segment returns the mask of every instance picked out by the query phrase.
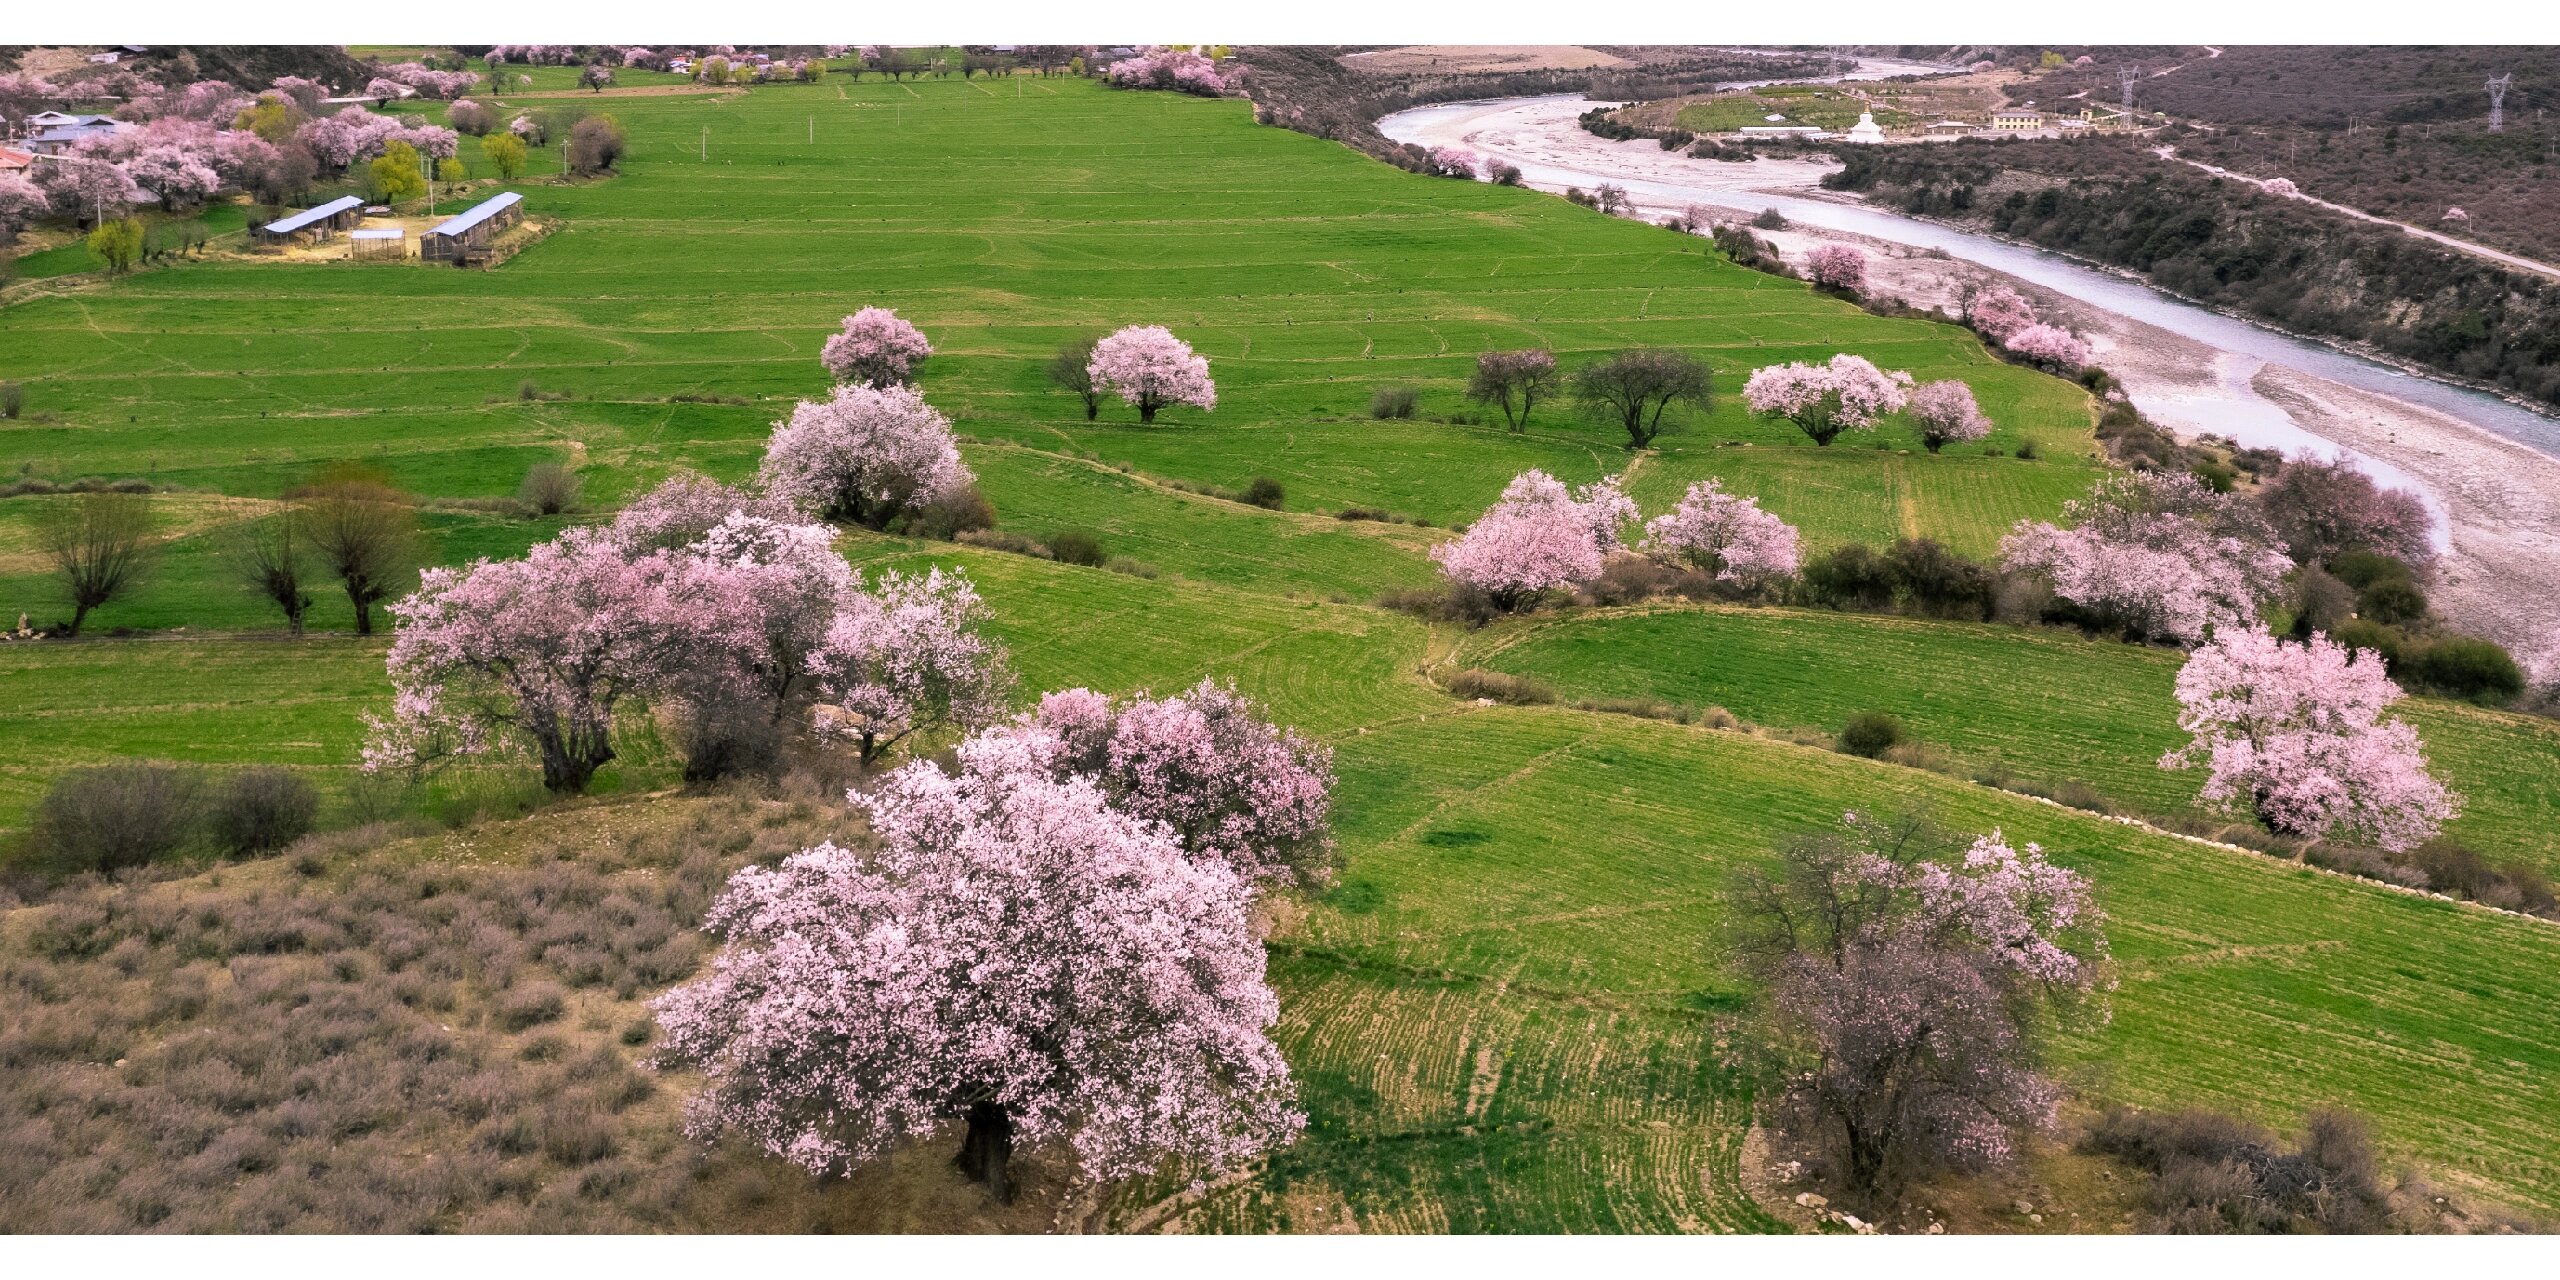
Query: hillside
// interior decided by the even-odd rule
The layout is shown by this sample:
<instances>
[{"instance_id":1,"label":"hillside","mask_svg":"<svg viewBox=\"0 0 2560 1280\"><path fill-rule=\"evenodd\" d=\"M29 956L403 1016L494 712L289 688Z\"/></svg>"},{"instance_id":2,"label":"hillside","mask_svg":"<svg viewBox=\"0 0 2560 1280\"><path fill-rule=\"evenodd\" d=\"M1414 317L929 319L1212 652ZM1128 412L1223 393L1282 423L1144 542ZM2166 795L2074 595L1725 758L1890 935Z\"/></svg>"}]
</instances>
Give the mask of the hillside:
<instances>
[{"instance_id":1,"label":"hillside","mask_svg":"<svg viewBox=\"0 0 2560 1280\"><path fill-rule=\"evenodd\" d=\"M296 765L331 780L334 827L376 804L419 826L346 835L319 851L0 909L0 963L33 998L0 1005L0 1054L22 1077L0 1100L0 1129L32 1135L0 1169L11 1229L1106 1229L1450 1231L1771 1231L1786 1225L1744 1189L1753 1097L1731 1049L1743 981L1719 941L1732 874L1844 810L1926 802L1951 824L2040 842L2096 880L2122 970L2113 1019L2060 1045L2065 1077L2089 1100L2211 1106L2281 1124L2330 1101L2370 1114L2388 1153L2482 1203L2560 1212L2548 1117L2560 1110L2560 934L2550 925L2157 834L1964 780L1764 735L1599 711L1453 700L1433 680L1473 660L1545 675L1576 693L1722 702L1764 725L1828 730L1848 703L1906 706L1924 738L2174 804L2175 788L2136 768L2161 731L2164 655L2026 631L1782 611L1673 610L1661 621L1587 613L1470 633L1373 606L1381 592L1429 580L1428 550L1531 465L1576 482L1623 470L1648 513L1708 475L1759 496L1819 546L1920 534L1984 553L2017 518L2049 516L2099 474L2086 393L1993 357L1951 325L1882 317L1722 260L1710 244L1522 191L1404 174L1325 140L1253 124L1249 104L1105 90L1083 81L847 83L606 98L633 142L619 178L521 187L558 232L496 271L272 263L194 263L0 310L0 376L26 379L30 417L0 427L0 467L41 477L116 476L173 485L153 586L92 620L133 637L0 645L0 825L16 825L55 772L115 755ZM325 599L298 643L219 571L220 523L337 458L368 461L424 497L438 561L515 553L560 527L500 509L532 463L574 460L591 520L674 469L747 474L774 419L826 386L817 346L859 305L894 306L933 337L921 389L952 416L1005 531L1088 531L1152 576L850 531L838 545L860 569L950 565L978 582L1029 692L1071 685L1164 691L1218 674L1336 751L1342 883L1271 907L1278 1032L1311 1116L1307 1139L1250 1171L1194 1189L1186 1172L1071 1199L1051 1181L1009 1215L955 1194L938 1152L829 1190L730 1147L697 1152L674 1129L684 1078L645 1076L643 1000L699 962L688 931L719 874L835 829L842 815L816 778L763 794L687 794L642 716L592 799L548 807L523 773L452 773L420 794L387 797L354 780L359 716L385 704L380 641L351 638L345 602ZM1457 391L1477 351L1540 344L1570 363L1637 345L1685 349L1713 365L1719 398L1631 464L1622 433L1553 408L1517 435L1473 420ZM1998 430L1932 456L1902 423L1825 450L1743 411L1732 392L1749 368L1843 351L1974 386ZM1141 427L1117 404L1092 423L1041 371L1060 341L1133 321L1167 323L1214 362L1220 404ZM2465 833L2554 863L2544 726L2428 703L2416 714L2450 775L2482 797ZM59 611L29 551L36 495L0 498L0 610ZM1282 483L1277 512L1182 488ZM1373 390L1419 387L1416 418L1367 417ZM2122 685L2048 716L2041 692ZM1430 524L1339 520L1349 506L1384 508ZM303 1074L349 1085L285 1103ZM439 1180L417 1176L419 1150L451 1159Z\"/></svg>"}]
</instances>

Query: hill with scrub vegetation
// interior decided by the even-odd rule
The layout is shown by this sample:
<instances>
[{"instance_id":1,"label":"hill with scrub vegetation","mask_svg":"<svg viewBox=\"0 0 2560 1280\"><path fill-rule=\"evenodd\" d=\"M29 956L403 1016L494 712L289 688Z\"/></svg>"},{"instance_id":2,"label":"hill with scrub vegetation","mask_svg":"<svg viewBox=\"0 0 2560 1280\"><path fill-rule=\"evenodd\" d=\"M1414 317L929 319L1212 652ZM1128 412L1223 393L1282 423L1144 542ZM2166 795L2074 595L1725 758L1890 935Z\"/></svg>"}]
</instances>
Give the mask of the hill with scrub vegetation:
<instances>
[{"instance_id":1,"label":"hill with scrub vegetation","mask_svg":"<svg viewBox=\"0 0 2560 1280\"><path fill-rule=\"evenodd\" d=\"M1049 77L831 77L813 83L598 97L629 139L611 176L518 184L553 234L494 270L251 260L188 262L0 309L0 376L23 383L26 413L0 427L0 608L64 615L46 533L92 489L127 490L149 523L147 570L72 638L0 643L0 823L17 859L0 919L0 1226L18 1230L619 1230L1764 1231L1855 1227L1814 1197L1823 1157L1789 1147L1759 1031L1774 977L1736 924L1844 813L1915 814L2091 894L2107 943L2083 975L2101 1004L2040 1025L2021 1098L2059 1099L2061 1121L1979 1175L1928 1166L1883 1210L1840 1199L1896 1229L2097 1231L2170 1221L2162 1122L2354 1193L2267 1223L2351 1228L2489 1229L2559 1212L2560 1009L2544 872L2560 870L2560 729L2520 710L2428 695L2397 704L2461 805L2425 862L2364 863L2198 803L2201 770L2176 771L2181 655L2004 596L1910 584L1988 572L2006 537L2116 476L2089 387L1998 354L1964 326L1893 316L1729 260L1716 240L1611 217L1524 189L1407 173L1328 140L1255 123L1249 103ZM405 572L588 545L671 476L752 485L782 420L828 397L840 321L889 308L931 338L914 387L948 419L984 510L947 522L846 519L826 536L856 575L965 573L1014 677L1007 713L1060 689L1169 696L1215 679L1329 757L1331 865L1255 899L1252 922L1302 1132L1233 1166L1086 1179L1061 1144L1023 1145L1008 1203L952 1170L956 1128L821 1180L739 1138L684 1132L696 1070L666 1062L670 990L709 973L704 918L734 875L828 840L863 849L897 837L897 812L847 806L909 760L952 762L955 734L926 732L875 760L796 738L762 774L688 784L688 724L635 697L583 795L554 794L521 754L412 773L361 768L370 720L395 717L389 651L334 582L317 582L301 635L240 578L241 531L363 488L414 523ZM1799 530L1809 585L1751 595L1626 567L1493 610L1443 589L1442 558L1530 470L1663 516L1710 479ZM153 847L150 866L64 878L40 864L65 778L132 759L177 763L123 800L181 815L172 786L237 796L270 766L317 788L298 840L235 857L214 836ZM1987 427L1931 442L1901 413L1823 445L1739 393L1754 370L1845 354L1969 390ZM1534 349L1575 373L1630 352L1672 353L1707 374L1648 442L1557 395L1517 427L1465 391L1483 352ZM1164 326L1209 362L1215 408L1086 400L1051 376L1059 350L1130 325ZM2386 598L2341 555L2339 617Z\"/></svg>"}]
</instances>

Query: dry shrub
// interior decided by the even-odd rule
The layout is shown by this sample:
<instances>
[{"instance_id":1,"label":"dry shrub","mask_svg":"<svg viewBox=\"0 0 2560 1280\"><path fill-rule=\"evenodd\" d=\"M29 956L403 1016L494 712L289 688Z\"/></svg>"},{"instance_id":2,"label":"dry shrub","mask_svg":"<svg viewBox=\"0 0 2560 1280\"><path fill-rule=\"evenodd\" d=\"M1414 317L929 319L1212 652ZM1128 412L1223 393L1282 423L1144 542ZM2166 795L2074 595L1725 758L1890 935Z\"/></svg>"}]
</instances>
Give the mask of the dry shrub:
<instances>
[{"instance_id":1,"label":"dry shrub","mask_svg":"<svg viewBox=\"0 0 2560 1280\"><path fill-rule=\"evenodd\" d=\"M1885 752L1904 741L1904 729L1896 717L1880 711L1868 711L1854 714L1847 719L1837 739L1837 749L1844 753L1872 759L1882 757Z\"/></svg>"},{"instance_id":2,"label":"dry shrub","mask_svg":"<svg viewBox=\"0 0 2560 1280\"><path fill-rule=\"evenodd\" d=\"M529 469L519 488L518 500L536 515L547 516L562 514L572 509L578 501L582 484L576 473L564 464L555 460L535 464Z\"/></svg>"},{"instance_id":3,"label":"dry shrub","mask_svg":"<svg viewBox=\"0 0 2560 1280\"><path fill-rule=\"evenodd\" d=\"M2349 1112L2319 1109L2307 1115L2301 1136L2291 1144L2248 1122L2208 1111L2149 1112L2115 1107L2098 1119L2078 1145L2083 1152L2110 1156L2154 1176L2147 1190L2143 1229L2182 1234L2350 1234L2436 1232L2471 1216L2409 1177L2386 1181L2363 1120ZM2511 1225L2490 1217L2470 1224L2494 1230L2513 1229Z\"/></svg>"},{"instance_id":4,"label":"dry shrub","mask_svg":"<svg viewBox=\"0 0 2560 1280\"><path fill-rule=\"evenodd\" d=\"M209 832L218 850L235 855L265 854L291 845L311 832L319 807L319 794L309 781L289 770L271 766L248 769L223 781L205 815Z\"/></svg>"},{"instance_id":5,"label":"dry shrub","mask_svg":"<svg viewBox=\"0 0 2560 1280\"><path fill-rule=\"evenodd\" d=\"M733 1179L757 1177L761 1163L704 1151L681 1136L664 1088L633 1061L648 1036L642 999L691 973L708 952L699 917L731 872L829 837L850 837L836 810L739 796L633 806L650 824L595 808L504 855L477 835L469 867L358 852L401 831L387 826L307 838L295 847L336 864L328 877L210 876L151 884L78 881L18 915L0 953L0 1231L179 1232L659 1231L727 1226ZM772 1227L802 1227L813 1208L795 1200Z\"/></svg>"},{"instance_id":6,"label":"dry shrub","mask_svg":"<svg viewBox=\"0 0 2560 1280\"><path fill-rule=\"evenodd\" d=\"M1456 673L1449 681L1447 687L1453 696L1467 700L1487 700L1518 705L1550 704L1556 700L1555 690L1533 679L1477 668L1469 668Z\"/></svg>"},{"instance_id":7,"label":"dry shrub","mask_svg":"<svg viewBox=\"0 0 2560 1280\"><path fill-rule=\"evenodd\" d=\"M203 780L197 771L167 764L128 762L67 773L57 779L36 807L27 856L37 869L58 874L117 870L140 866L175 855L193 841L203 822L197 803Z\"/></svg>"}]
</instances>

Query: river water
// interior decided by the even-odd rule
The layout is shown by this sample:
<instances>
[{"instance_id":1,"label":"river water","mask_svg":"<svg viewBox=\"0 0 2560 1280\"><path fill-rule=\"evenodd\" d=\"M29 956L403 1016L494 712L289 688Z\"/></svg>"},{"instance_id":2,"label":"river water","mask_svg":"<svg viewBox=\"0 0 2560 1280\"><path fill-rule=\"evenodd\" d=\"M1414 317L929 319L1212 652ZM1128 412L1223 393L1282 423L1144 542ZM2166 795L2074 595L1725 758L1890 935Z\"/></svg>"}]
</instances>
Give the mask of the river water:
<instances>
[{"instance_id":1,"label":"river water","mask_svg":"<svg viewBox=\"0 0 2560 1280\"><path fill-rule=\"evenodd\" d=\"M1469 150L1519 166L1526 184L1547 189L1617 182L1639 203L1676 208L1691 202L1727 207L1774 208L1792 221L1945 253L2240 357L2219 363L2223 392L2135 400L2145 413L2180 426L2202 423L2241 442L2333 454L2345 451L2305 431L2247 385L2259 364L2270 363L2433 409L2547 454L2560 456L2560 421L2485 393L2419 375L2220 314L2132 280L2085 266L2054 254L1903 216L1883 208L1740 190L1729 175L1747 167L1700 160L1695 182L1613 172L1597 158L1567 161L1533 142L1597 103L1571 95L1440 104L1400 112L1379 120L1380 132L1399 142L1447 139L1462 130ZM2356 455L2385 480L2407 478L2376 460ZM1657 150L1647 141L1639 154Z\"/></svg>"}]
</instances>

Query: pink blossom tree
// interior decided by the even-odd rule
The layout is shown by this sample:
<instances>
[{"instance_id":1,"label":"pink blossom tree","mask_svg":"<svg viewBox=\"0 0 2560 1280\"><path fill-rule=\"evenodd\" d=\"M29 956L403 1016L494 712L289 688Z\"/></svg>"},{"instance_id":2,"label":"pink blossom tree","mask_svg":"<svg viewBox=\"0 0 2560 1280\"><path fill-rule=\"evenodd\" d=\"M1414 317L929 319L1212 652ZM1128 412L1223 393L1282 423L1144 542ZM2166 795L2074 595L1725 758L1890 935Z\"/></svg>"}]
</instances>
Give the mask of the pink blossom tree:
<instances>
[{"instance_id":1,"label":"pink blossom tree","mask_svg":"<svg viewBox=\"0 0 2560 1280\"><path fill-rule=\"evenodd\" d=\"M1826 244L1813 249L1807 259L1807 273L1812 282L1820 287L1854 294L1864 290L1867 280L1867 254L1852 245Z\"/></svg>"},{"instance_id":2,"label":"pink blossom tree","mask_svg":"<svg viewBox=\"0 0 2560 1280\"><path fill-rule=\"evenodd\" d=\"M1304 1128L1285 1061L1267 1033L1279 1015L1244 885L1223 865L1188 857L1161 826L1115 811L1086 777L1053 778L1016 736L993 736L963 744L957 776L917 761L852 800L868 814L879 848L868 856L830 844L734 876L705 923L727 943L702 976L657 998L652 1006L664 1034L658 1060L702 1071L709 1085L687 1104L687 1131L702 1140L730 1132L818 1174L841 1174L902 1144L966 1125L959 1165L1001 1200L1011 1199L1009 1160L1016 1143L1062 1143L1089 1179L1127 1178L1179 1159L1219 1170L1294 1138Z\"/></svg>"},{"instance_id":3,"label":"pink blossom tree","mask_svg":"<svg viewBox=\"0 0 2560 1280\"><path fill-rule=\"evenodd\" d=\"M610 526L614 536L634 558L659 550L677 551L697 543L734 514L783 524L791 523L796 509L782 500L697 475L678 475L667 479L626 506Z\"/></svg>"},{"instance_id":4,"label":"pink blossom tree","mask_svg":"<svg viewBox=\"0 0 2560 1280\"><path fill-rule=\"evenodd\" d=\"M839 383L859 383L876 389L912 384L914 366L933 351L923 333L892 310L868 306L844 318L841 332L826 339L820 360Z\"/></svg>"},{"instance_id":5,"label":"pink blossom tree","mask_svg":"<svg viewBox=\"0 0 2560 1280\"><path fill-rule=\"evenodd\" d=\"M1977 1168L2012 1163L2024 1135L2051 1127L2062 1092L2038 1070L2034 1030L2053 1013L2085 1007L2104 1012L2092 999L2111 986L2103 918L2084 876L2048 862L2037 846L2013 847L1997 832L1963 843L1910 816L1888 822L1852 812L1838 835L1800 839L1782 848L1775 869L1746 871L1736 889L1734 918L1737 951L1770 988L1762 1022L1768 1053L1770 1108L1777 1131L1814 1145L1828 1157L1852 1200L1882 1206L1912 1177L1940 1168Z\"/></svg>"},{"instance_id":6,"label":"pink blossom tree","mask_svg":"<svg viewBox=\"0 0 2560 1280\"><path fill-rule=\"evenodd\" d=\"M9 242L21 231L46 217L50 211L50 201L43 189L17 173L0 173L0 245Z\"/></svg>"},{"instance_id":7,"label":"pink blossom tree","mask_svg":"<svg viewBox=\"0 0 2560 1280\"><path fill-rule=\"evenodd\" d=\"M1185 693L1157 699L1143 692L1118 701L1082 688L1049 693L1036 710L1016 723L1054 740L1056 769L1092 778L1117 811L1164 824L1193 856L1216 860L1247 882L1293 883L1313 889L1331 882L1333 845L1329 824L1332 777L1330 749L1267 721L1256 706L1227 683L1206 678Z\"/></svg>"},{"instance_id":8,"label":"pink blossom tree","mask_svg":"<svg viewBox=\"0 0 2560 1280\"><path fill-rule=\"evenodd\" d=\"M2372 651L2351 651L2315 632L2305 644L2286 643L2262 627L2231 627L2196 649L2176 679L2180 727L2193 736L2188 745L2161 758L2161 767L2172 770L2203 763L2210 769L2200 798L2209 805L2247 810L2276 834L2314 841L2343 830L2397 852L2429 840L2456 813L2459 801L2428 773L2418 733L2403 720L2382 720L2382 711L2403 696Z\"/></svg>"},{"instance_id":9,"label":"pink blossom tree","mask_svg":"<svg viewBox=\"0 0 2560 1280\"><path fill-rule=\"evenodd\" d=\"M1116 394L1139 410L1142 423L1152 423L1160 409L1170 404L1188 404L1205 411L1214 410L1216 398L1207 360L1195 354L1188 344L1163 327L1131 325L1098 340L1087 371L1094 387Z\"/></svg>"},{"instance_id":10,"label":"pink blossom tree","mask_svg":"<svg viewBox=\"0 0 2560 1280\"><path fill-rule=\"evenodd\" d=\"M1724 493L1720 480L1711 478L1691 484L1676 508L1648 523L1639 550L1658 560L1687 565L1722 581L1758 584L1793 576L1800 565L1798 530L1778 517L1761 509L1753 496Z\"/></svg>"},{"instance_id":11,"label":"pink blossom tree","mask_svg":"<svg viewBox=\"0 0 2560 1280\"><path fill-rule=\"evenodd\" d=\"M674 615L685 622L683 644L671 653L667 671L649 692L680 703L678 742L686 757L688 779L698 781L769 765L779 750L783 721L809 682L838 617L849 607L858 585L851 569L834 549L831 528L734 512L674 554L664 587ZM626 554L640 550L626 541Z\"/></svg>"},{"instance_id":12,"label":"pink blossom tree","mask_svg":"<svg viewBox=\"0 0 2560 1280\"><path fill-rule=\"evenodd\" d=\"M1431 151L1431 164L1434 171L1440 176L1473 180L1478 177L1481 163L1480 158L1471 152L1460 148L1440 147Z\"/></svg>"},{"instance_id":13,"label":"pink blossom tree","mask_svg":"<svg viewBox=\"0 0 2560 1280\"><path fill-rule=\"evenodd\" d=\"M297 76L287 75L278 77L271 81L271 87L294 103L304 116L317 117L323 100L329 95L326 87L314 80Z\"/></svg>"},{"instance_id":14,"label":"pink blossom tree","mask_svg":"<svg viewBox=\"0 0 2560 1280\"><path fill-rule=\"evenodd\" d=\"M134 183L157 198L164 210L200 204L222 190L222 179L209 162L210 154L175 146L161 146L144 151L125 163L126 173Z\"/></svg>"},{"instance_id":15,"label":"pink blossom tree","mask_svg":"<svg viewBox=\"0 0 2560 1280\"><path fill-rule=\"evenodd\" d=\"M2005 285L1993 284L1979 290L1966 302L1965 317L1968 324L1984 337L1996 344L2005 344L2008 337L2039 322L2035 311L2023 296Z\"/></svg>"},{"instance_id":16,"label":"pink blossom tree","mask_svg":"<svg viewBox=\"0 0 2560 1280\"><path fill-rule=\"evenodd\" d=\"M908 386L844 385L827 402L800 402L789 419L777 424L762 464L761 479L765 491L802 511L832 519L848 519L871 529L884 529L909 510L964 491L974 478L960 457L948 420Z\"/></svg>"},{"instance_id":17,"label":"pink blossom tree","mask_svg":"<svg viewBox=\"0 0 2560 1280\"><path fill-rule=\"evenodd\" d=\"M853 742L867 765L913 734L948 726L973 731L1001 717L1014 680L1002 643L982 633L989 616L967 576L934 568L921 576L886 572L875 590L854 592L831 621L824 642L810 660L819 707L819 734Z\"/></svg>"},{"instance_id":18,"label":"pink blossom tree","mask_svg":"<svg viewBox=\"0 0 2560 1280\"><path fill-rule=\"evenodd\" d=\"M2212 491L2185 473L2137 472L2103 476L2087 497L2065 504L2066 526L2021 520L2003 541L2002 558L2010 571L2039 575L2089 623L2120 628L2135 639L2157 638L2192 646L2216 628L2246 626L2282 588L2291 563L2274 548L2275 533L2241 501Z\"/></svg>"},{"instance_id":19,"label":"pink blossom tree","mask_svg":"<svg viewBox=\"0 0 2560 1280\"><path fill-rule=\"evenodd\" d=\"M1920 385L1909 396L1908 411L1928 452L1937 453L1948 443L1959 443L1983 439L1990 434L1992 423L1982 413L1969 385L1960 380L1948 379Z\"/></svg>"},{"instance_id":20,"label":"pink blossom tree","mask_svg":"<svg viewBox=\"0 0 2560 1280\"><path fill-rule=\"evenodd\" d=\"M1588 485L1575 494L1546 472L1533 469L1514 478L1498 501L1455 542L1435 547L1431 553L1451 582L1483 592L1501 611L1515 610L1547 590L1588 581L1599 575L1607 555L1621 547L1619 529L1637 516L1614 476Z\"/></svg>"},{"instance_id":21,"label":"pink blossom tree","mask_svg":"<svg viewBox=\"0 0 2560 1280\"><path fill-rule=\"evenodd\" d=\"M664 585L672 563L665 552L634 560L606 531L580 528L531 549L524 559L424 570L418 591L390 606L400 629L387 661L396 696L392 720L370 719L369 767L425 762L429 742L486 744L513 736L538 754L546 787L559 792L582 791L599 768L616 757L611 730L617 705L657 685L689 628L671 607Z\"/></svg>"},{"instance_id":22,"label":"pink blossom tree","mask_svg":"<svg viewBox=\"0 0 2560 1280\"><path fill-rule=\"evenodd\" d=\"M1792 421L1820 446L1826 446L1845 431L1871 431L1883 417L1904 407L1911 375L1898 371L1888 374L1863 357L1841 352L1823 366L1798 362L1760 368L1749 377L1743 392L1746 404L1755 412Z\"/></svg>"},{"instance_id":23,"label":"pink blossom tree","mask_svg":"<svg viewBox=\"0 0 2560 1280\"><path fill-rule=\"evenodd\" d=\"M2392 556L2414 566L2426 564L2435 555L2431 539L2433 518L2416 495L2402 489L2383 489L2349 459L2325 460L2306 455L2289 460L2257 493L2258 506L2297 563L2325 564L2350 551L2369 551Z\"/></svg>"},{"instance_id":24,"label":"pink blossom tree","mask_svg":"<svg viewBox=\"0 0 2560 1280\"><path fill-rule=\"evenodd\" d=\"M1149 47L1137 56L1112 63L1105 71L1105 81L1114 87L1166 89L1210 97L1222 96L1230 86L1210 59L1192 50Z\"/></svg>"},{"instance_id":25,"label":"pink blossom tree","mask_svg":"<svg viewBox=\"0 0 2560 1280\"><path fill-rule=\"evenodd\" d=\"M2011 333L2003 344L2007 350L2034 363L2060 373L2076 374L2091 361L2091 350L2087 343L2059 326L2037 322Z\"/></svg>"},{"instance_id":26,"label":"pink blossom tree","mask_svg":"<svg viewBox=\"0 0 2560 1280\"><path fill-rule=\"evenodd\" d=\"M89 157L40 163L31 170L55 214L92 224L119 218L135 206L156 200L155 196L136 185L120 164Z\"/></svg>"}]
</instances>

